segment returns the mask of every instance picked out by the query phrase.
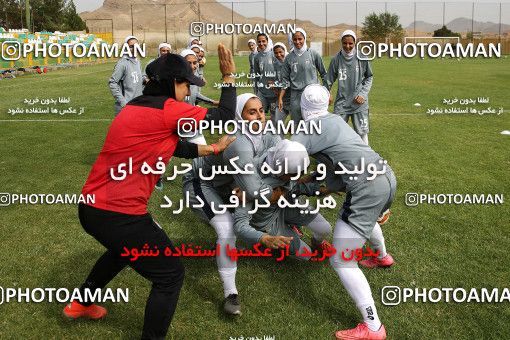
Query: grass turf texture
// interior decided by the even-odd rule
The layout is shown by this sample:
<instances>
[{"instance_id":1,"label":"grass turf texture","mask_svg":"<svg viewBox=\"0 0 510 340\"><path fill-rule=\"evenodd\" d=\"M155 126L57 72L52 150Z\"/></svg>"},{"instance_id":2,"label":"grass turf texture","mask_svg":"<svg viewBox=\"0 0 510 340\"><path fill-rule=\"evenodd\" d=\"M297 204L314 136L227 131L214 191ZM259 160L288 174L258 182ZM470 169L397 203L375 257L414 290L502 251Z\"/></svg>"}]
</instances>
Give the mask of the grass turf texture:
<instances>
[{"instance_id":1,"label":"grass turf texture","mask_svg":"<svg viewBox=\"0 0 510 340\"><path fill-rule=\"evenodd\" d=\"M383 227L388 249L396 259L396 266L387 270L363 270L371 286L379 314L391 339L441 339L510 338L509 303L406 303L393 308L381 304L381 287L389 285L424 288L441 287L508 287L510 274L507 250L510 246L509 204L491 206L469 205L422 205L408 208L404 203L405 192L444 193L503 193L508 201L510 190L508 178L510 137L499 134L510 127L507 83L510 78L510 60L502 59L377 60L373 62L375 78L370 96L371 110L370 145L387 159L397 175L398 189L389 223ZM0 120L0 131L2 147L0 151L0 192L27 193L79 193L104 140L110 121L84 121L90 119L112 119L114 102L106 85L114 64L104 64L0 81ZM222 311L223 294L214 259L184 258L186 277L168 339L226 339L230 337L274 335L278 339L329 339L335 330L354 327L360 320L357 310L328 263L305 263L293 260L277 263L272 260L252 259L239 261L237 281L242 300L243 315L238 318L226 317ZM0 208L0 287L74 287L80 285L104 248L82 230L75 206L55 205L15 205ZM130 301L126 304L105 303L109 311L107 319L100 322L69 322L61 316L63 305L55 303L12 303L0 305L0 338L27 339L59 338L72 339L101 338L139 338L150 284L128 268L119 274L108 287L130 288ZM174 200L181 198L181 182L179 178L173 182L166 182L163 193L155 190L148 209L176 244L189 243L212 246L215 241L215 232L187 209L178 217L159 207L164 193ZM8 108L26 107L23 98L46 98L71 97L71 106L86 108L82 116L34 115L7 115ZM501 115L427 115L425 109L443 105L442 98L471 98L479 96L490 97L490 104L475 107L503 107L507 111ZM206 68L207 86L203 92L214 99L220 96L213 83L218 77L217 58L209 56ZM248 70L246 58L236 58L238 70ZM321 211L333 225L337 211ZM19 122L26 119L65 120L45 122ZM172 165L183 161L175 158Z\"/></svg>"}]
</instances>

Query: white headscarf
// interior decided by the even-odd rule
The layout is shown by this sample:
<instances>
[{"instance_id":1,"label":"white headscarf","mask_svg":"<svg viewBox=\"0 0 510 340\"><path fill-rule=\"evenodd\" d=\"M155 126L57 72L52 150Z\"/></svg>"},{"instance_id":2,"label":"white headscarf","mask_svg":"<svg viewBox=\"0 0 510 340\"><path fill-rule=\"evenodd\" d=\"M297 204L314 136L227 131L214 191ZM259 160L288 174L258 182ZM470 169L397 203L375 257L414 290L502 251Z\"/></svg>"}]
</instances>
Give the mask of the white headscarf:
<instances>
[{"instance_id":1,"label":"white headscarf","mask_svg":"<svg viewBox=\"0 0 510 340\"><path fill-rule=\"evenodd\" d=\"M286 139L281 139L275 146L270 148L267 155L266 162L273 170L277 170L281 165L281 172L276 175L294 174L301 173L310 166L310 161L308 153L305 147L298 142L291 141ZM285 164L287 166L287 170L285 173Z\"/></svg>"},{"instance_id":2,"label":"white headscarf","mask_svg":"<svg viewBox=\"0 0 510 340\"><path fill-rule=\"evenodd\" d=\"M134 39L136 39L138 43L138 38L134 37L136 36L131 35L129 36L127 36L124 41L124 44L128 44L129 40ZM136 56L135 55L131 56L127 55L125 57L129 59L129 58L134 60L135 58L136 60Z\"/></svg>"},{"instance_id":3,"label":"white headscarf","mask_svg":"<svg viewBox=\"0 0 510 340\"><path fill-rule=\"evenodd\" d=\"M301 49L298 49L294 46L293 52L300 56L308 49L306 41L307 37L306 32L301 28L296 28L295 31L292 36L297 32L299 32L303 34L305 40L303 46L302 45Z\"/></svg>"},{"instance_id":4,"label":"white headscarf","mask_svg":"<svg viewBox=\"0 0 510 340\"><path fill-rule=\"evenodd\" d=\"M355 32L351 30L346 30L341 34L340 41L342 45L342 39L346 36L351 36L354 38L354 42L356 42L357 38ZM355 52L356 49L354 47L349 54L342 49L341 51L342 55L347 59L351 59L354 56Z\"/></svg>"},{"instance_id":5,"label":"white headscarf","mask_svg":"<svg viewBox=\"0 0 510 340\"><path fill-rule=\"evenodd\" d=\"M161 56L160 52L161 48L164 48L165 47L170 49L170 53L172 49L170 44L169 44L165 42L160 44L159 43L158 50L158 56Z\"/></svg>"},{"instance_id":6,"label":"white headscarf","mask_svg":"<svg viewBox=\"0 0 510 340\"><path fill-rule=\"evenodd\" d=\"M186 56L191 55L195 56L196 58L196 54L193 50L189 49L184 49L184 50L180 52L180 56L185 58Z\"/></svg>"},{"instance_id":7,"label":"white headscarf","mask_svg":"<svg viewBox=\"0 0 510 340\"><path fill-rule=\"evenodd\" d=\"M124 43L125 43L127 44L129 40L134 39L136 39L138 42L138 38L132 35L128 36L127 36L124 41Z\"/></svg>"},{"instance_id":8,"label":"white headscarf","mask_svg":"<svg viewBox=\"0 0 510 340\"><path fill-rule=\"evenodd\" d=\"M190 37L188 43L188 48L191 48L192 45L195 45L191 43L195 40L200 41L197 37Z\"/></svg>"},{"instance_id":9,"label":"white headscarf","mask_svg":"<svg viewBox=\"0 0 510 340\"><path fill-rule=\"evenodd\" d=\"M245 94L238 95L236 101L236 119L240 122L246 121L242 117L242 113L247 102L249 100L252 98L259 98L255 94L251 93L243 93ZM245 135L252 143L256 151L262 143L262 133L256 134L250 134L248 127Z\"/></svg>"},{"instance_id":10,"label":"white headscarf","mask_svg":"<svg viewBox=\"0 0 510 340\"><path fill-rule=\"evenodd\" d=\"M290 48L290 52L292 52L294 49L295 48L293 42L292 36L293 36L292 32L289 32L287 37L288 39L288 43Z\"/></svg>"},{"instance_id":11,"label":"white headscarf","mask_svg":"<svg viewBox=\"0 0 510 340\"><path fill-rule=\"evenodd\" d=\"M329 99L330 95L329 91L323 86L319 84L311 84L306 87L303 92L301 98L301 102L300 102L303 120L308 121L314 118L316 118L322 115L328 114Z\"/></svg>"},{"instance_id":12,"label":"white headscarf","mask_svg":"<svg viewBox=\"0 0 510 340\"><path fill-rule=\"evenodd\" d=\"M286 57L289 53L288 54L286 46L283 43L279 42L278 42L276 43L275 43L273 47L273 52L276 47L282 47L284 50L284 56Z\"/></svg>"},{"instance_id":13,"label":"white headscarf","mask_svg":"<svg viewBox=\"0 0 510 340\"><path fill-rule=\"evenodd\" d=\"M195 44L191 45L187 48L191 50L194 48L198 48L200 51L201 47L199 45Z\"/></svg>"},{"instance_id":14,"label":"white headscarf","mask_svg":"<svg viewBox=\"0 0 510 340\"><path fill-rule=\"evenodd\" d=\"M271 38L265 33L262 34L267 38L267 45L264 51L261 51L266 53L273 50L273 43Z\"/></svg>"}]
</instances>

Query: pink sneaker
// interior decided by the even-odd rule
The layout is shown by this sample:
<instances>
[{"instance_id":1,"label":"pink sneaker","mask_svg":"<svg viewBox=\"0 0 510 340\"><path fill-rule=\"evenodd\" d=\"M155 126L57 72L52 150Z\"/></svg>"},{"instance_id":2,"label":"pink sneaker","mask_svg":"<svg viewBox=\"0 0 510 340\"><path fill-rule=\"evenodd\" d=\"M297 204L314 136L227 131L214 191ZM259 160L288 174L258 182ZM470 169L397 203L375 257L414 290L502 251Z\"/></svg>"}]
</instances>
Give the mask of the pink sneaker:
<instances>
[{"instance_id":1,"label":"pink sneaker","mask_svg":"<svg viewBox=\"0 0 510 340\"><path fill-rule=\"evenodd\" d=\"M382 340L386 339L386 330L383 324L378 331L372 331L367 327L366 323L359 323L356 328L346 330L338 331L334 334L337 340L352 340L356 339L371 340Z\"/></svg>"},{"instance_id":2,"label":"pink sneaker","mask_svg":"<svg viewBox=\"0 0 510 340\"><path fill-rule=\"evenodd\" d=\"M386 256L380 259L378 258L371 257L367 259L360 261L359 264L364 267L369 268L374 268L378 267L385 268L391 267L394 263L395 262L392 256L388 253Z\"/></svg>"},{"instance_id":3,"label":"pink sneaker","mask_svg":"<svg viewBox=\"0 0 510 340\"><path fill-rule=\"evenodd\" d=\"M75 301L73 301L64 307L63 313L66 317L70 319L85 318L96 320L104 318L107 314L107 310L103 307L93 304L89 306L84 306L79 303Z\"/></svg>"}]
</instances>

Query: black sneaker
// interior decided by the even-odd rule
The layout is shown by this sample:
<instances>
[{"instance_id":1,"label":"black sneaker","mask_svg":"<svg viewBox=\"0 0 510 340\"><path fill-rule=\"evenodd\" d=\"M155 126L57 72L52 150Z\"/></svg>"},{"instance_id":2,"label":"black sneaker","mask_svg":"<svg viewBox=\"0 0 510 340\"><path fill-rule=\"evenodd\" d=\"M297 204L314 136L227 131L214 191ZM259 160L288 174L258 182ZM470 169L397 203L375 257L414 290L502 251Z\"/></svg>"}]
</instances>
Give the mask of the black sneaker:
<instances>
[{"instance_id":1,"label":"black sneaker","mask_svg":"<svg viewBox=\"0 0 510 340\"><path fill-rule=\"evenodd\" d=\"M236 315L241 315L241 307L239 299L238 294L230 294L229 296L225 298L224 306L224 310L227 314Z\"/></svg>"}]
</instances>

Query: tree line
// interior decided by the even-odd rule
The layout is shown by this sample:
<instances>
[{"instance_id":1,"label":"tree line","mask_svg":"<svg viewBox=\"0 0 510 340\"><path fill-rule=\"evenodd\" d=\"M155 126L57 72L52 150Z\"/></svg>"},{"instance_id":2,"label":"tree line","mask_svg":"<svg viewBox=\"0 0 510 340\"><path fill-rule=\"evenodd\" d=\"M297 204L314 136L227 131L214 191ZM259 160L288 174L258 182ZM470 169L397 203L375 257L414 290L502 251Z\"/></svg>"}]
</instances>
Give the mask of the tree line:
<instances>
[{"instance_id":1,"label":"tree line","mask_svg":"<svg viewBox=\"0 0 510 340\"><path fill-rule=\"evenodd\" d=\"M86 26L84 22L78 15L76 11L76 6L72 0L29 0L29 12L28 21L30 27L27 27L27 15L26 6L27 0L0 0L3 8L0 11L0 27L7 29L13 29L28 28L29 31L67 31L84 30Z\"/></svg>"}]
</instances>

